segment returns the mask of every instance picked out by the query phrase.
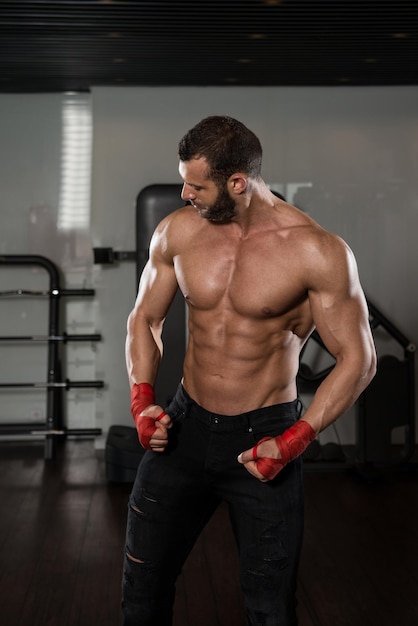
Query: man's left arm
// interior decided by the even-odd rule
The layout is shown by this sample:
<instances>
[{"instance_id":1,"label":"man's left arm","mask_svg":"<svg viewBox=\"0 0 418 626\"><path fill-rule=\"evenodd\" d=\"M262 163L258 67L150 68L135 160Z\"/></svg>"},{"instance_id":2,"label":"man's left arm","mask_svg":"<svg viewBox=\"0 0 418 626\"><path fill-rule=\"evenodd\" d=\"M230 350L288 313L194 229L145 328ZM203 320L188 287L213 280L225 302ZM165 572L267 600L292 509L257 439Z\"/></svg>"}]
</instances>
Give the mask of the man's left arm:
<instances>
[{"instance_id":1,"label":"man's left arm","mask_svg":"<svg viewBox=\"0 0 418 626\"><path fill-rule=\"evenodd\" d=\"M371 381L376 372L376 354L370 326L366 300L359 280L356 263L352 252L342 240L328 233L320 251L307 274L309 302L314 324L325 346L336 360L335 366L318 388L302 419L278 437L262 440L253 449L245 451L238 458L239 462L244 463L248 471L262 481L271 480L289 462L301 454L316 436L348 410Z\"/></svg>"},{"instance_id":2,"label":"man's left arm","mask_svg":"<svg viewBox=\"0 0 418 626\"><path fill-rule=\"evenodd\" d=\"M369 321L369 315L366 300L359 280L356 262L352 252L341 239L331 235L333 254L329 254L329 259L325 259L326 267L319 271L309 291L309 301L315 327L325 346L336 360L335 366L318 388L303 418L318 434L349 409L374 377L376 370L376 353Z\"/></svg>"}]
</instances>

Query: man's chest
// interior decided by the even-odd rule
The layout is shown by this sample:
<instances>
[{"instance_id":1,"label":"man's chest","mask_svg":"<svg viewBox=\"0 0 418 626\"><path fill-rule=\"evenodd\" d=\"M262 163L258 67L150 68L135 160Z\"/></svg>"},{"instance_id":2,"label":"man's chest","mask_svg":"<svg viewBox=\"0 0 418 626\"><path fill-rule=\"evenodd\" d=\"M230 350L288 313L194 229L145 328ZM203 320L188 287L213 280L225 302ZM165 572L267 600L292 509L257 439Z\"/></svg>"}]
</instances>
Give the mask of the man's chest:
<instances>
[{"instance_id":1,"label":"man's chest","mask_svg":"<svg viewBox=\"0 0 418 626\"><path fill-rule=\"evenodd\" d=\"M277 245L277 240L272 241L267 239L264 243L261 239L255 242L241 242L237 244L214 240L191 245L175 258L175 271L180 288L189 304L199 309L209 310L221 307L229 308L242 316L263 318L283 315L303 302L307 298L303 285L302 274L297 264L293 261L286 246Z\"/></svg>"}]
</instances>

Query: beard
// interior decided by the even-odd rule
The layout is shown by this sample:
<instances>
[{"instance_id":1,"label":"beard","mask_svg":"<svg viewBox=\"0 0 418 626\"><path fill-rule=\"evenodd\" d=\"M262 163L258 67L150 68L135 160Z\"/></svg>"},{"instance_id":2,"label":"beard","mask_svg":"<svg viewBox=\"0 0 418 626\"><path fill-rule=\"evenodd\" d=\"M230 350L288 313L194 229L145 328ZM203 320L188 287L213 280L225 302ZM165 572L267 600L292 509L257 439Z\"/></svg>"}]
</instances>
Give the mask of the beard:
<instances>
[{"instance_id":1,"label":"beard","mask_svg":"<svg viewBox=\"0 0 418 626\"><path fill-rule=\"evenodd\" d=\"M211 206L201 207L197 209L200 216L212 222L222 223L231 221L236 214L236 203L229 195L225 185L219 192L218 196L215 201Z\"/></svg>"}]
</instances>

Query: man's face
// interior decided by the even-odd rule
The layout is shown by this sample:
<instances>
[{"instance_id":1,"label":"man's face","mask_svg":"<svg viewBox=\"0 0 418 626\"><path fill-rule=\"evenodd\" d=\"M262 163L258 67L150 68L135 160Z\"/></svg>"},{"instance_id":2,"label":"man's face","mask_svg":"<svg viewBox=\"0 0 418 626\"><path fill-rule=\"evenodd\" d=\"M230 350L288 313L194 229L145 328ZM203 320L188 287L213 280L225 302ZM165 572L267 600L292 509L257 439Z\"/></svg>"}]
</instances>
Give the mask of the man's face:
<instances>
[{"instance_id":1,"label":"man's face","mask_svg":"<svg viewBox=\"0 0 418 626\"><path fill-rule=\"evenodd\" d=\"M235 202L228 192L226 184L220 189L214 181L208 177L208 166L205 158L200 158L185 162L180 161L179 166L179 172L184 182L181 196L184 201L188 200L196 209L201 217L213 222L226 222L231 220L236 214Z\"/></svg>"}]
</instances>

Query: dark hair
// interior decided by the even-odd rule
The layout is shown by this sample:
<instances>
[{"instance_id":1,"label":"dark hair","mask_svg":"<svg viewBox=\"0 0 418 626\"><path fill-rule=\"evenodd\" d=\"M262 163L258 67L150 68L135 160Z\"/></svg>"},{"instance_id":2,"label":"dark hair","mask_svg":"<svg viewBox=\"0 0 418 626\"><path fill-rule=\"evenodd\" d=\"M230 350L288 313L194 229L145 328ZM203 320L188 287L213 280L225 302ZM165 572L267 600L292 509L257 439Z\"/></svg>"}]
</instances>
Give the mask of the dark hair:
<instances>
[{"instance_id":1,"label":"dark hair","mask_svg":"<svg viewBox=\"0 0 418 626\"><path fill-rule=\"evenodd\" d=\"M234 172L243 172L254 178L258 178L261 174L262 148L259 140L256 135L240 122L228 116L211 116L202 120L186 133L179 143L178 155L182 162L204 157L207 161L209 166L209 176L217 183L224 183Z\"/></svg>"}]
</instances>

